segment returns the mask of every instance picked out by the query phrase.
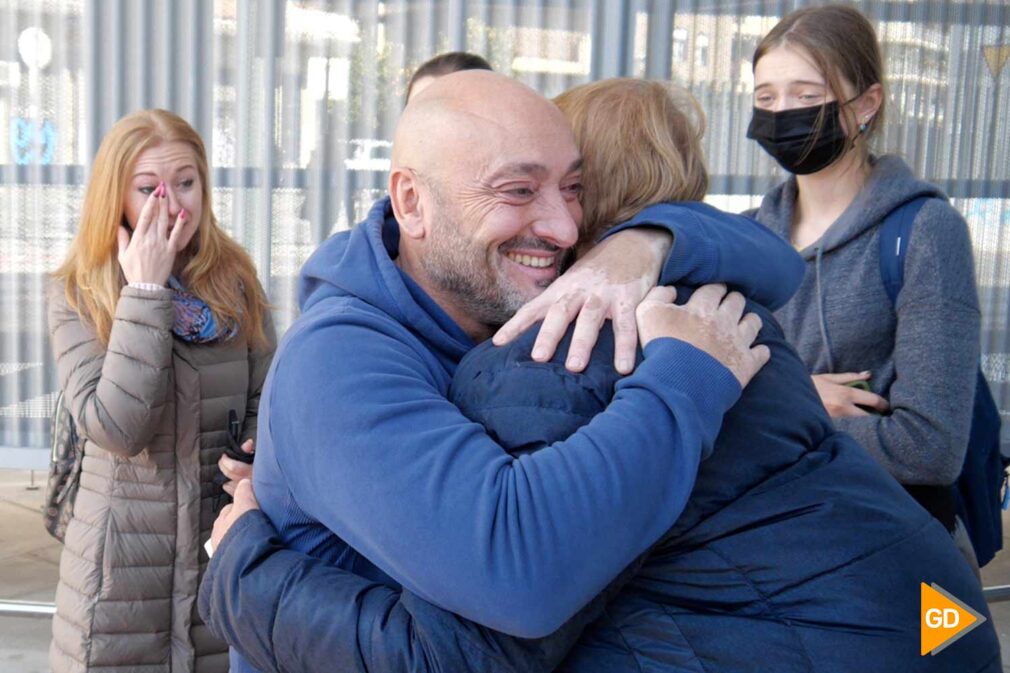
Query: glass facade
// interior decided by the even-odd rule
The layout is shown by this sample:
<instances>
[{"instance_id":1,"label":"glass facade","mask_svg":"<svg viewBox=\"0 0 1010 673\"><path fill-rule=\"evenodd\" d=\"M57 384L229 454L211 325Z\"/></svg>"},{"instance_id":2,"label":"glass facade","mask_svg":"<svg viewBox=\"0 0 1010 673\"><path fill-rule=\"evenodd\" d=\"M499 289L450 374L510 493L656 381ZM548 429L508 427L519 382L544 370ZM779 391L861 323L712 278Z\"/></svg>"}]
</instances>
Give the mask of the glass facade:
<instances>
[{"instance_id":1,"label":"glass facade","mask_svg":"<svg viewBox=\"0 0 1010 673\"><path fill-rule=\"evenodd\" d=\"M761 36L799 2L621 0L462 1L458 0L139 0L0 0L0 269L0 467L43 467L56 385L46 333L44 303L45 276L59 265L75 229L89 163L105 130L119 116L143 107L168 107L189 118L207 139L213 161L213 204L218 219L253 255L283 331L295 316L295 281L300 265L323 239L354 224L384 191L392 135L411 70L437 52L458 48L482 54L497 68L551 97L574 85L607 76L630 75L673 80L694 92L708 116L705 150L713 176L710 201L729 210L746 210L783 175L768 157L746 138L753 82L750 58ZM1010 299L1010 161L1010 6L1000 0L908 3L886 0L856 3L877 25L888 67L888 120L877 151L901 153L919 174L943 187L970 223L983 310L983 365L1003 409L1010 405L1010 333L1007 328Z\"/></svg>"}]
</instances>

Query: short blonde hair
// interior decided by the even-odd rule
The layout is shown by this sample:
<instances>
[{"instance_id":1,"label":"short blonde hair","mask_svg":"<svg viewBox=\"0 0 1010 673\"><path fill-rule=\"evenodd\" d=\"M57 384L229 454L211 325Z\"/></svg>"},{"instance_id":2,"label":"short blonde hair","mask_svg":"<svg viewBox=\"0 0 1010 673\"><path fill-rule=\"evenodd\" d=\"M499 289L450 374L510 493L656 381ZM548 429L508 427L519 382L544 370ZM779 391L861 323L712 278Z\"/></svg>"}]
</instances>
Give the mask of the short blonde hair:
<instances>
[{"instance_id":1,"label":"short blonde hair","mask_svg":"<svg viewBox=\"0 0 1010 673\"><path fill-rule=\"evenodd\" d=\"M585 236L597 237L608 227L631 218L646 206L667 201L698 201L704 198L708 187L708 174L701 147L705 121L701 107L689 92L672 84L628 78L615 78L579 86L560 95L554 101L570 122L583 158L583 228Z\"/></svg>"}]
</instances>

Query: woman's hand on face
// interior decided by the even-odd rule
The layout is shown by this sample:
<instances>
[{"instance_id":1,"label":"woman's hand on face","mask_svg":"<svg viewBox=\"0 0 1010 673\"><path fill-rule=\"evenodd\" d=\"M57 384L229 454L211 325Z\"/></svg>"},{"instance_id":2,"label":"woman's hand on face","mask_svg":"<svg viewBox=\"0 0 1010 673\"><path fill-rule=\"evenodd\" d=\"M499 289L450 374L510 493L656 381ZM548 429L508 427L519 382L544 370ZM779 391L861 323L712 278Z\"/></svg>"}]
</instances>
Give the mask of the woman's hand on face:
<instances>
[{"instance_id":1,"label":"woman's hand on face","mask_svg":"<svg viewBox=\"0 0 1010 673\"><path fill-rule=\"evenodd\" d=\"M544 319L532 352L533 360L541 362L550 360L571 323L575 320L575 329L566 360L566 367L573 372L580 372L587 366L601 327L606 318L612 320L615 338L615 367L622 374L629 374L634 367L637 342L636 308L656 283L672 242L672 237L667 231L656 229L629 229L617 233L598 244L538 296L523 306L493 337L494 343L499 346L510 342L539 320Z\"/></svg>"},{"instance_id":2,"label":"woman's hand on face","mask_svg":"<svg viewBox=\"0 0 1010 673\"><path fill-rule=\"evenodd\" d=\"M189 216L185 209L181 210L170 233L169 207L165 200L166 186L161 182L148 198L138 218L132 236L127 228L121 224L118 233L118 242L119 250L118 259L128 283L151 283L164 286L172 270L179 245L179 238L183 229L181 225Z\"/></svg>"},{"instance_id":3,"label":"woman's hand on face","mask_svg":"<svg viewBox=\"0 0 1010 673\"><path fill-rule=\"evenodd\" d=\"M881 413L887 413L890 408L887 400L877 394L848 385L857 381L867 381L870 376L869 372L855 373L816 374L812 376L813 383L821 400L829 414L833 418L864 416L871 415L865 408Z\"/></svg>"}]
</instances>

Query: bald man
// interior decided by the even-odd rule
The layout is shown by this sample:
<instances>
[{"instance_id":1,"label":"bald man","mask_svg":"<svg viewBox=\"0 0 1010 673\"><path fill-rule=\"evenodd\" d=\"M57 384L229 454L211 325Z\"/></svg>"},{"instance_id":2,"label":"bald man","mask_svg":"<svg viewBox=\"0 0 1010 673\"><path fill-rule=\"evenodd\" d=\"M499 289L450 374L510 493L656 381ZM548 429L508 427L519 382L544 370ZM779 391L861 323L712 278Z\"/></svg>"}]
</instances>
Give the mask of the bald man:
<instances>
[{"instance_id":1,"label":"bald man","mask_svg":"<svg viewBox=\"0 0 1010 673\"><path fill-rule=\"evenodd\" d=\"M300 315L279 346L263 391L254 482L260 503L284 545L383 586L403 588L454 613L512 636L531 638L554 632L670 527L688 497L701 456L711 448L723 416L767 357L767 351L750 348L757 331L734 302L691 302L684 308L654 300L639 311L639 329L652 342L644 363L620 383L614 401L588 427L536 454L514 459L445 398L462 355L553 281L578 236L580 158L569 127L557 108L527 87L494 73L468 71L440 78L408 105L396 131L388 198L377 203L364 223L325 242L301 271ZM669 248L668 233L626 230L600 245L621 249L620 263L653 278L673 267L655 251ZM234 652L233 671L255 670ZM302 606L304 610L341 609L333 605ZM242 530L246 517L238 521L229 535Z\"/></svg>"}]
</instances>

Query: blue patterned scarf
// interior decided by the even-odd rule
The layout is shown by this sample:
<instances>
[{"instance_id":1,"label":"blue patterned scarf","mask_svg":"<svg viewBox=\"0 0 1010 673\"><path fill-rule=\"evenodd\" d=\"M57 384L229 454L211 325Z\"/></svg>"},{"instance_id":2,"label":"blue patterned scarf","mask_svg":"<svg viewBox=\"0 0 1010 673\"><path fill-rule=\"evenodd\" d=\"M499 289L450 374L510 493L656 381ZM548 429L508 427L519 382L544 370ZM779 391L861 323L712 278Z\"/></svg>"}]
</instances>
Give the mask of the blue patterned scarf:
<instances>
[{"instance_id":1,"label":"blue patterned scarf","mask_svg":"<svg viewBox=\"0 0 1010 673\"><path fill-rule=\"evenodd\" d=\"M173 275L168 278L168 285L173 293L174 319L172 331L175 335L184 340L193 343L211 343L217 341L226 341L234 337L238 331L238 326L234 324L224 327L219 326L215 317L210 308L205 302L189 292Z\"/></svg>"}]
</instances>

